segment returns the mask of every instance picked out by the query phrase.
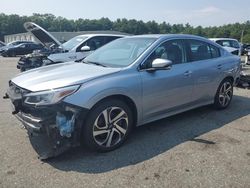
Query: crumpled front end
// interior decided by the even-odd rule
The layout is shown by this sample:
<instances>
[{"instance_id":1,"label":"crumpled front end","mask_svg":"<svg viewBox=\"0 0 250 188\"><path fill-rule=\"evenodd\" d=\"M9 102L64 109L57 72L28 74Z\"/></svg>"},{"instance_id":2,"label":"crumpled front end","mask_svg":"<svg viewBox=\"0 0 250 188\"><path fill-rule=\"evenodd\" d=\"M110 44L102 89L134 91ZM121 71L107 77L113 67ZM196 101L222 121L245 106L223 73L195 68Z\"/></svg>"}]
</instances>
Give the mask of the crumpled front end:
<instances>
[{"instance_id":1,"label":"crumpled front end","mask_svg":"<svg viewBox=\"0 0 250 188\"><path fill-rule=\"evenodd\" d=\"M75 146L79 146L80 142L79 143L80 138L82 122L87 110L64 102L57 103L57 104L39 107L34 106L25 104L23 99L24 94L30 92L17 86L10 82L10 87L5 97L5 98L9 98L12 102L13 110L12 114L16 116L18 120L20 120L27 131L32 145L37 152L40 159L45 159L56 156L62 153L70 148Z\"/></svg>"},{"instance_id":2,"label":"crumpled front end","mask_svg":"<svg viewBox=\"0 0 250 188\"><path fill-rule=\"evenodd\" d=\"M43 61L46 57L45 55L41 54L42 55L31 56L33 55L25 56L21 57L18 62L17 65L17 69L20 69L21 73L22 72L35 68L41 67L43 63Z\"/></svg>"}]
</instances>

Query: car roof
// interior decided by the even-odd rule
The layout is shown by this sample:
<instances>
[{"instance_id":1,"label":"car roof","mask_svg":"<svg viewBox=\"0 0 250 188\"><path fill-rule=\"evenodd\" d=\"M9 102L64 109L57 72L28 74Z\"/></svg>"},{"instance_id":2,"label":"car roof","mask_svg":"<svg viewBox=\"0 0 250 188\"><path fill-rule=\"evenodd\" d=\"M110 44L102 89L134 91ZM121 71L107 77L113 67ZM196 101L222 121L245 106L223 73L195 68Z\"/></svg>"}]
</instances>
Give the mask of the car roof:
<instances>
[{"instance_id":1,"label":"car roof","mask_svg":"<svg viewBox=\"0 0 250 188\"><path fill-rule=\"evenodd\" d=\"M208 38L211 40L215 41L222 40L226 40L237 41L238 43L238 40L237 39L229 38Z\"/></svg>"},{"instance_id":2,"label":"car roof","mask_svg":"<svg viewBox=\"0 0 250 188\"><path fill-rule=\"evenodd\" d=\"M127 35L117 34L104 34L98 33L100 34L86 34L78 35L75 37L84 36L90 37L101 36L109 36L120 37L124 37Z\"/></svg>"},{"instance_id":3,"label":"car roof","mask_svg":"<svg viewBox=\"0 0 250 188\"><path fill-rule=\"evenodd\" d=\"M13 41L7 44L18 43L34 43L34 41L26 41L16 40L18 41Z\"/></svg>"},{"instance_id":4,"label":"car roof","mask_svg":"<svg viewBox=\"0 0 250 188\"><path fill-rule=\"evenodd\" d=\"M163 39L169 39L173 38L182 39L195 39L208 40L208 39L203 37L194 35L186 34L146 34L144 35L140 35L128 36L126 37L132 38L136 38L140 37L144 38L148 38Z\"/></svg>"}]
</instances>

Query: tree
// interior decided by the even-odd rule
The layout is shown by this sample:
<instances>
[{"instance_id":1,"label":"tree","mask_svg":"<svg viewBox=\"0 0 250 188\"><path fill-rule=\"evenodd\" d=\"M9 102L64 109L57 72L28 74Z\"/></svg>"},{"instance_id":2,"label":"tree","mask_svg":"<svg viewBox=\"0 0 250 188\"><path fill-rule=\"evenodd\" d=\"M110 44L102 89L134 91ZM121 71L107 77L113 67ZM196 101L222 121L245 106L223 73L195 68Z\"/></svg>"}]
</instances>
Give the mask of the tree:
<instances>
[{"instance_id":1,"label":"tree","mask_svg":"<svg viewBox=\"0 0 250 188\"><path fill-rule=\"evenodd\" d=\"M159 23L152 21L144 22L140 20L131 19L129 20L125 18L112 21L107 18L95 19L93 20L80 18L76 20L70 20L63 17L57 17L52 14L39 14L35 13L31 16L21 16L14 14L8 15L1 13L0 16L0 40L3 40L4 35L26 32L23 26L24 23L28 21L34 22L49 31L82 31L105 30L114 30L127 33L134 34L156 34L160 33L164 34L169 33L175 33L173 34L181 33L192 34L210 38L221 37L227 37L234 38L240 40L243 29L244 31L243 43L250 43L250 20L244 23L239 23L229 24L217 27L201 27L203 26L193 27L188 23L184 25L182 24L170 24L165 22Z\"/></svg>"}]
</instances>

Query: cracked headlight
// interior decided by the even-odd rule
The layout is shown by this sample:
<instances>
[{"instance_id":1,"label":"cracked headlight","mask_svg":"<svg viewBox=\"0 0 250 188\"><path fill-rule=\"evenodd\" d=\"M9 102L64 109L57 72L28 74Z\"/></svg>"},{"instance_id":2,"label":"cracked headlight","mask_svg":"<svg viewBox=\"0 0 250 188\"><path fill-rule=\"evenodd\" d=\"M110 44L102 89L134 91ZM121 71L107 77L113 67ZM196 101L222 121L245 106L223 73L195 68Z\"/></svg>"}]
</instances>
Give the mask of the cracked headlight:
<instances>
[{"instance_id":1,"label":"cracked headlight","mask_svg":"<svg viewBox=\"0 0 250 188\"><path fill-rule=\"evenodd\" d=\"M30 93L24 96L25 98L24 103L31 105L39 106L55 104L61 101L61 100L77 91L79 89L80 85L74 85L76 86L71 86L62 88L49 90L45 91L39 92Z\"/></svg>"}]
</instances>

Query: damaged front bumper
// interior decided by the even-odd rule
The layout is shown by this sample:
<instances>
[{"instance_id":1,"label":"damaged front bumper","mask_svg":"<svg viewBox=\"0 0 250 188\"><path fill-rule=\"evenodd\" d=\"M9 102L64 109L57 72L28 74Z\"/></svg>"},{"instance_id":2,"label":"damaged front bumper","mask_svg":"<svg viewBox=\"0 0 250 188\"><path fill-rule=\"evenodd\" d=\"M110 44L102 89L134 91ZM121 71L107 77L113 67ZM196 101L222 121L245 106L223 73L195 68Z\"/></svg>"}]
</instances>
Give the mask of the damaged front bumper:
<instances>
[{"instance_id":1,"label":"damaged front bumper","mask_svg":"<svg viewBox=\"0 0 250 188\"><path fill-rule=\"evenodd\" d=\"M22 99L17 99L15 100L11 99L13 108L12 114L15 115L18 120L20 120L27 131L32 145L38 154L40 159L45 159L56 156L66 151L72 147L79 146L80 142L81 129L83 121L88 111L88 110L63 102L54 105L39 107L37 107L25 104ZM5 98L8 98L8 95L6 94Z\"/></svg>"},{"instance_id":2,"label":"damaged front bumper","mask_svg":"<svg viewBox=\"0 0 250 188\"><path fill-rule=\"evenodd\" d=\"M41 67L43 63L43 60L47 57L43 55L37 55L35 56L24 56L20 58L17 64L17 69L20 69L21 71L21 72L36 68Z\"/></svg>"}]
</instances>

